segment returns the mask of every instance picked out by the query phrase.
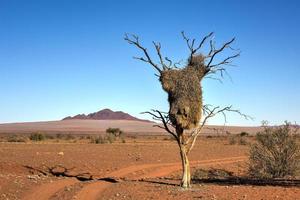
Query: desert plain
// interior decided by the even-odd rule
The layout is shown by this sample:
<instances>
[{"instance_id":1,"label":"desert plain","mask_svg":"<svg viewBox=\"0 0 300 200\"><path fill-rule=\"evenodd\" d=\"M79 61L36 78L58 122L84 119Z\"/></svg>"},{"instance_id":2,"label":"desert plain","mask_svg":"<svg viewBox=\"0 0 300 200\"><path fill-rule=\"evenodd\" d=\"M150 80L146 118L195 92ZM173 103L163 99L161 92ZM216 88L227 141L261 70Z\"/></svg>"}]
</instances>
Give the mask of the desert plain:
<instances>
[{"instance_id":1,"label":"desert plain","mask_svg":"<svg viewBox=\"0 0 300 200\"><path fill-rule=\"evenodd\" d=\"M112 143L99 144L91 143L90 140L93 135L104 134L106 125L95 120L80 122L76 121L58 122L42 123L43 130L39 122L36 127L32 124L2 125L0 149L0 199L6 200L11 199L37 200L48 199L54 200L63 199L108 199L234 199L300 199L300 188L298 182L281 182L269 184L250 181L246 179L249 151L249 146L254 140L251 135L246 137L247 144L235 143L231 145L228 134L207 132L198 138L196 145L189 156L192 168L192 188L185 190L179 186L181 177L181 165L178 147L175 141L165 132L152 128L151 123L126 121L120 121L118 125L126 132L125 137ZM18 134L22 136L38 130L54 136L65 133L73 136L66 139L54 137L40 141L9 142L4 139L20 129L27 130ZM97 126L99 133L85 127L86 122L91 127L91 123L97 123L103 130ZM242 127L227 127L227 130L236 131L235 135L238 141L238 132L243 131ZM245 128L248 132L255 131L260 128ZM58 129L57 123L68 123ZM215 127L205 130L216 131ZM118 122L105 122L111 125ZM74 128L75 124L80 125L81 129L77 127Z\"/></svg>"}]
</instances>

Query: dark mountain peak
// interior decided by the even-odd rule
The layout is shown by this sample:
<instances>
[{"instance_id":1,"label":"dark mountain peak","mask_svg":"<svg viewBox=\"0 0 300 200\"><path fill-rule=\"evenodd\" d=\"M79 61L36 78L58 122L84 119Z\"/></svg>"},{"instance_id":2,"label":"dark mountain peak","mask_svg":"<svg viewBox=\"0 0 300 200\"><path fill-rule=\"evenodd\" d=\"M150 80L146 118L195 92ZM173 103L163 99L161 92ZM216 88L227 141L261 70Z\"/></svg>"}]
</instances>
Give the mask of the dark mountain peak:
<instances>
[{"instance_id":1,"label":"dark mountain peak","mask_svg":"<svg viewBox=\"0 0 300 200\"><path fill-rule=\"evenodd\" d=\"M87 115L83 114L79 114L72 117L70 115L62 120L70 120L74 119L89 120L87 119L96 120L130 120L141 121L145 121L149 122L151 121L139 119L121 111L116 111L116 112L106 108L97 112L91 113Z\"/></svg>"}]
</instances>

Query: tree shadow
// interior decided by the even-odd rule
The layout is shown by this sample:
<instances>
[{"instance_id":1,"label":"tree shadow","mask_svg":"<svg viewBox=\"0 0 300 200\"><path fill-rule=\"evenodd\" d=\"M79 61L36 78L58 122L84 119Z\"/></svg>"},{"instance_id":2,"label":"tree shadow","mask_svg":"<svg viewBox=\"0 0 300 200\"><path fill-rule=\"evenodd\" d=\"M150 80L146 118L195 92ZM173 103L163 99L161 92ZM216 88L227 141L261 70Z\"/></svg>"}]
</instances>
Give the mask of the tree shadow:
<instances>
[{"instance_id":1,"label":"tree shadow","mask_svg":"<svg viewBox=\"0 0 300 200\"><path fill-rule=\"evenodd\" d=\"M211 168L207 170L203 169L198 169L193 173L192 184L213 184L223 186L239 186L243 185L248 186L269 186L290 187L300 187L300 179L271 179L256 178L245 176L236 176L233 172L222 169ZM141 182L157 184L173 186L179 186L181 179L178 177L165 177L158 179L147 179L137 180Z\"/></svg>"},{"instance_id":2,"label":"tree shadow","mask_svg":"<svg viewBox=\"0 0 300 200\"><path fill-rule=\"evenodd\" d=\"M56 165L51 167L47 166L44 165L39 167L35 167L27 165L22 166L29 170L29 173L34 174L40 174L46 176L50 176L48 175L59 177L64 177L75 178L79 180L80 181L89 181L94 180L94 178L92 174L88 172L78 172L74 173L74 171L75 167L71 168L67 168L61 165Z\"/></svg>"},{"instance_id":3,"label":"tree shadow","mask_svg":"<svg viewBox=\"0 0 300 200\"><path fill-rule=\"evenodd\" d=\"M300 185L300 180L282 179L258 179L243 177L230 177L226 178L210 178L196 179L192 179L192 184L214 184L222 186L239 186L243 185L248 186L270 186L291 187L299 187ZM145 179L141 180L137 180L140 182L156 184L174 186L179 186L180 184L179 185L180 180L178 179L164 178L165 179L153 180L149 180ZM178 183L173 183L176 182Z\"/></svg>"},{"instance_id":4,"label":"tree shadow","mask_svg":"<svg viewBox=\"0 0 300 200\"><path fill-rule=\"evenodd\" d=\"M300 186L300 180L284 179L257 179L245 177L229 177L227 178L220 178L194 179L191 181L195 184L206 184L208 183L220 185L241 185L260 186L272 186L291 187Z\"/></svg>"},{"instance_id":5,"label":"tree shadow","mask_svg":"<svg viewBox=\"0 0 300 200\"><path fill-rule=\"evenodd\" d=\"M298 179L272 179L256 178L245 176L236 176L232 175L235 173L221 169L215 169L214 168L207 170L199 169L195 171L195 175L191 181L195 184L201 184L205 183L206 184L208 183L222 185L241 185L262 186L274 186L291 187L300 186L300 180Z\"/></svg>"},{"instance_id":6,"label":"tree shadow","mask_svg":"<svg viewBox=\"0 0 300 200\"><path fill-rule=\"evenodd\" d=\"M173 183L176 179L167 179L172 181L173 181L173 182L163 181L161 180L163 179L157 180L151 180L144 179L140 180L137 181L147 183L157 184L164 185L175 186L179 186L179 184ZM165 180L167 180L166 178Z\"/></svg>"}]
</instances>

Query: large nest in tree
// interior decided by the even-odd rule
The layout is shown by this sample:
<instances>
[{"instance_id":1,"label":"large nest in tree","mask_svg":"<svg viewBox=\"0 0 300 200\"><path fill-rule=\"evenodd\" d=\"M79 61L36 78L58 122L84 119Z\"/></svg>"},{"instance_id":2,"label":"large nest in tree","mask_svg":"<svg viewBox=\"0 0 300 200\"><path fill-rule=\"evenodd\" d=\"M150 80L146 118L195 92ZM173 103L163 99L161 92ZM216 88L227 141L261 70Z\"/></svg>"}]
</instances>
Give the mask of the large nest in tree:
<instances>
[{"instance_id":1,"label":"large nest in tree","mask_svg":"<svg viewBox=\"0 0 300 200\"><path fill-rule=\"evenodd\" d=\"M215 57L225 49L230 48L228 49L235 50L230 45L234 42L235 38L233 38L229 41L223 44L220 48L216 48L213 39L213 31L204 37L198 45L195 43L196 39L190 39L182 32L183 39L185 40L190 51L187 67L179 68L175 65L179 63L174 63L167 57L163 57L161 50L161 44L153 41L153 44L156 50L159 59L159 63L155 63L151 58L147 51L147 49L140 44L138 36L125 34L124 38L129 44L133 44L144 53L144 57L134 57L134 58L150 64L157 70L163 88L168 94L168 101L170 105L169 115L167 117L176 129L177 134L181 134L184 130L188 130L198 126L202 115L202 111L203 107L202 102L202 95L201 80L206 76L220 73L222 77L225 70L223 66L231 63L232 59L237 57L241 54L239 52L233 55L227 57L219 62L213 62ZM201 54L197 54L203 45L208 39L209 42L210 49L207 55ZM216 110L212 110L211 114ZM161 117L163 117L159 111Z\"/></svg>"},{"instance_id":2,"label":"large nest in tree","mask_svg":"<svg viewBox=\"0 0 300 200\"><path fill-rule=\"evenodd\" d=\"M191 63L189 58L189 64L185 67L181 69L175 69L167 70L162 72L160 77L160 81L164 90L168 93L168 99L170 106L169 114L170 120L177 128L185 129L189 129L194 128L199 124L201 118L202 112L202 89L200 83L201 80L205 74L204 56L199 55L195 56L194 55Z\"/></svg>"}]
</instances>

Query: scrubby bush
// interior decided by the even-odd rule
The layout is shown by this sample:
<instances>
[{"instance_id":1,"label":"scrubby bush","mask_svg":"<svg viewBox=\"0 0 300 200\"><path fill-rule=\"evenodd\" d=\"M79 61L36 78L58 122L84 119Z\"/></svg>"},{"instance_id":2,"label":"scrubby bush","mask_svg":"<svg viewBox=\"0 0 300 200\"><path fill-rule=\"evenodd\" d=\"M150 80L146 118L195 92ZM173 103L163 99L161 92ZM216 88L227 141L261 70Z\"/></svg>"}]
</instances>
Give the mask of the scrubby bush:
<instances>
[{"instance_id":1,"label":"scrubby bush","mask_svg":"<svg viewBox=\"0 0 300 200\"><path fill-rule=\"evenodd\" d=\"M59 133L57 134L56 135L57 140L58 139L62 139L63 137L63 135Z\"/></svg>"},{"instance_id":2,"label":"scrubby bush","mask_svg":"<svg viewBox=\"0 0 300 200\"><path fill-rule=\"evenodd\" d=\"M226 131L225 133L227 136L231 135L231 132L230 131Z\"/></svg>"},{"instance_id":3,"label":"scrubby bush","mask_svg":"<svg viewBox=\"0 0 300 200\"><path fill-rule=\"evenodd\" d=\"M19 136L15 135L12 135L7 138L7 142L26 142L26 138L24 137Z\"/></svg>"},{"instance_id":4,"label":"scrubby bush","mask_svg":"<svg viewBox=\"0 0 300 200\"><path fill-rule=\"evenodd\" d=\"M108 128L106 131L106 135L102 136L87 136L87 139L90 139L90 143L100 144L111 143L116 142L114 141L119 140L123 143L126 143L125 138L123 132L118 128Z\"/></svg>"},{"instance_id":5,"label":"scrubby bush","mask_svg":"<svg viewBox=\"0 0 300 200\"><path fill-rule=\"evenodd\" d=\"M117 140L122 139L120 140L124 143L126 142L124 138L124 133L121 129L117 128L109 128L107 129L106 130L106 140L110 143L112 143L116 141Z\"/></svg>"},{"instance_id":6,"label":"scrubby bush","mask_svg":"<svg viewBox=\"0 0 300 200\"><path fill-rule=\"evenodd\" d=\"M108 134L106 138L108 139L106 140L110 143L113 143L116 139L115 135L111 134Z\"/></svg>"},{"instance_id":7,"label":"scrubby bush","mask_svg":"<svg viewBox=\"0 0 300 200\"><path fill-rule=\"evenodd\" d=\"M95 143L95 139L97 138L90 136L89 139L90 139L90 143L93 143L91 144Z\"/></svg>"},{"instance_id":8,"label":"scrubby bush","mask_svg":"<svg viewBox=\"0 0 300 200\"><path fill-rule=\"evenodd\" d=\"M288 176L295 176L299 172L300 162L300 149L293 134L295 130L291 128L290 124L286 123L285 125L273 128L272 127L264 126L264 130L256 135L256 143L251 146L250 153L249 171L250 175L260 178L282 178Z\"/></svg>"},{"instance_id":9,"label":"scrubby bush","mask_svg":"<svg viewBox=\"0 0 300 200\"><path fill-rule=\"evenodd\" d=\"M238 143L240 144L238 145L247 145L248 143L247 139L244 137L239 137Z\"/></svg>"},{"instance_id":10,"label":"scrubby bush","mask_svg":"<svg viewBox=\"0 0 300 200\"><path fill-rule=\"evenodd\" d=\"M228 136L228 141L229 145L233 145L237 144L242 145L247 145L248 143L247 139L246 138L239 135L232 135Z\"/></svg>"},{"instance_id":11,"label":"scrubby bush","mask_svg":"<svg viewBox=\"0 0 300 200\"><path fill-rule=\"evenodd\" d=\"M240 136L243 137L249 136L249 133L248 133L244 131L240 133Z\"/></svg>"},{"instance_id":12,"label":"scrubby bush","mask_svg":"<svg viewBox=\"0 0 300 200\"><path fill-rule=\"evenodd\" d=\"M71 140L75 139L75 136L71 134L66 134L64 138L67 140Z\"/></svg>"},{"instance_id":13,"label":"scrubby bush","mask_svg":"<svg viewBox=\"0 0 300 200\"><path fill-rule=\"evenodd\" d=\"M90 143L99 144L103 144L108 143L108 141L107 137L101 136L102 135L98 136L92 136L88 137L90 138Z\"/></svg>"},{"instance_id":14,"label":"scrubby bush","mask_svg":"<svg viewBox=\"0 0 300 200\"><path fill-rule=\"evenodd\" d=\"M54 139L55 137L53 135L47 134L45 136L46 139Z\"/></svg>"},{"instance_id":15,"label":"scrubby bush","mask_svg":"<svg viewBox=\"0 0 300 200\"><path fill-rule=\"evenodd\" d=\"M126 141L124 135L122 135L121 138L120 138L122 143L126 143Z\"/></svg>"},{"instance_id":16,"label":"scrubby bush","mask_svg":"<svg viewBox=\"0 0 300 200\"><path fill-rule=\"evenodd\" d=\"M234 136L229 136L228 140L229 138L229 145L235 145L236 143L236 137Z\"/></svg>"},{"instance_id":17,"label":"scrubby bush","mask_svg":"<svg viewBox=\"0 0 300 200\"><path fill-rule=\"evenodd\" d=\"M117 128L108 128L107 130L106 128L106 133L110 135L112 134L112 135L116 137L120 137L123 133L123 131L121 129Z\"/></svg>"},{"instance_id":18,"label":"scrubby bush","mask_svg":"<svg viewBox=\"0 0 300 200\"><path fill-rule=\"evenodd\" d=\"M78 138L81 140L87 139L87 136L83 135L82 135Z\"/></svg>"},{"instance_id":19,"label":"scrubby bush","mask_svg":"<svg viewBox=\"0 0 300 200\"><path fill-rule=\"evenodd\" d=\"M95 143L98 144L102 144L106 143L106 141L104 137L103 136L99 136L95 139Z\"/></svg>"},{"instance_id":20,"label":"scrubby bush","mask_svg":"<svg viewBox=\"0 0 300 200\"><path fill-rule=\"evenodd\" d=\"M43 133L37 132L39 133L34 133L30 135L29 139L33 141L41 141L45 140L46 137L45 136Z\"/></svg>"},{"instance_id":21,"label":"scrubby bush","mask_svg":"<svg viewBox=\"0 0 300 200\"><path fill-rule=\"evenodd\" d=\"M87 134L86 139L92 139L94 137L90 135L88 135Z\"/></svg>"}]
</instances>

